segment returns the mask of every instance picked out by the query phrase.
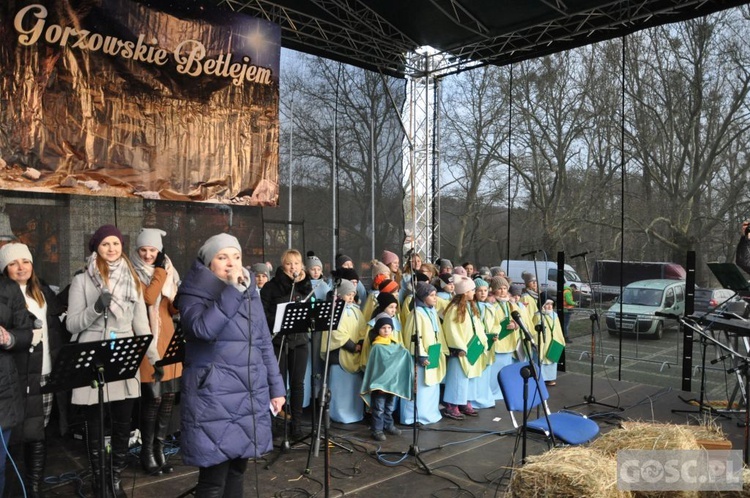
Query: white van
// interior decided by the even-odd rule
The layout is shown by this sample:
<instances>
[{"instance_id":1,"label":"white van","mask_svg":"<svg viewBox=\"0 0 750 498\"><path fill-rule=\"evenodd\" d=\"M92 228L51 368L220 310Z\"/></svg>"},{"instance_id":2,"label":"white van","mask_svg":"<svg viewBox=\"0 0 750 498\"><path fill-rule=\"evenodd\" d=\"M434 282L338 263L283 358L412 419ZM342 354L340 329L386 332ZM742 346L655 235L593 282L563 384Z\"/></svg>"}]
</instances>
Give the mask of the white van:
<instances>
[{"instance_id":1,"label":"white van","mask_svg":"<svg viewBox=\"0 0 750 498\"><path fill-rule=\"evenodd\" d=\"M500 267L513 282L523 284L522 273L527 272L537 275L539 287L540 291L546 291L549 296L553 299L557 291L557 263L553 261L545 261L515 260L503 260ZM591 295L591 289L589 284L585 284L572 266L564 264L564 280L567 285L572 283L576 285L581 294L582 298L588 299Z\"/></svg>"}]
</instances>

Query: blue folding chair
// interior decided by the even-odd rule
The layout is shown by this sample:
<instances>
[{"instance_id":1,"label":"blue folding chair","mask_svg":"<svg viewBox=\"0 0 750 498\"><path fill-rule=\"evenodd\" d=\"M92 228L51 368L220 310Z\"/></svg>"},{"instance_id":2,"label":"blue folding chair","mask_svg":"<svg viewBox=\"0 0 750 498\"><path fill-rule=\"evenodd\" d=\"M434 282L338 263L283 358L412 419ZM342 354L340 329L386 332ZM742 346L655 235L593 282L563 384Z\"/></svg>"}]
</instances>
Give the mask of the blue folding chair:
<instances>
[{"instance_id":1,"label":"blue folding chair","mask_svg":"<svg viewBox=\"0 0 750 498\"><path fill-rule=\"evenodd\" d=\"M526 409L527 413L541 404L547 415L531 420L527 420L526 430L543 435L551 446L553 438L569 445L579 445L592 440L600 432L597 423L576 412L563 411L554 413L550 413L547 403L549 394L542 378L538 384L532 375L528 380L528 391ZM515 428L524 429L518 424L514 413L519 412L523 417L524 403L523 397L524 385L524 379L521 369L530 368L528 362L519 362L504 367L498 374L498 380L504 399L505 404Z\"/></svg>"}]
</instances>

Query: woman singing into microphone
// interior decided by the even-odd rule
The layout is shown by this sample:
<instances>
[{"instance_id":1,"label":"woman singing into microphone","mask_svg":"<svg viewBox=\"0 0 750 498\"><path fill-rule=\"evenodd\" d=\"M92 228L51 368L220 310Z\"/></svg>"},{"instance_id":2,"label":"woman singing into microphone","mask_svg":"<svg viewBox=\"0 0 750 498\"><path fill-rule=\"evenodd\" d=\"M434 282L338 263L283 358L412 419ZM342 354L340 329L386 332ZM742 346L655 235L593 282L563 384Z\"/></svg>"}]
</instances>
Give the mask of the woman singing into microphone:
<instances>
[{"instance_id":1,"label":"woman singing into microphone","mask_svg":"<svg viewBox=\"0 0 750 498\"><path fill-rule=\"evenodd\" d=\"M297 439L303 435L300 425L303 410L305 373L308 359L308 334L298 333L284 336L279 334L273 341L282 376L288 376L290 389L291 433L293 439ZM275 276L261 289L261 297L267 320L269 329L273 330L277 304L293 301L301 301L313 290L308 275L303 271L302 257L299 251L291 249L284 252L281 259L281 266L277 268ZM286 347L282 348L282 340L286 341Z\"/></svg>"},{"instance_id":2,"label":"woman singing into microphone","mask_svg":"<svg viewBox=\"0 0 750 498\"><path fill-rule=\"evenodd\" d=\"M183 463L200 467L198 484L195 489L195 498L243 496L243 477L249 458L258 458L272 449L270 404L275 412L283 407L285 389L276 361L253 277L243 268L241 246L234 236L224 233L211 236L199 250L198 256L179 288L177 298L186 342L182 389L183 404L181 416Z\"/></svg>"}]
</instances>

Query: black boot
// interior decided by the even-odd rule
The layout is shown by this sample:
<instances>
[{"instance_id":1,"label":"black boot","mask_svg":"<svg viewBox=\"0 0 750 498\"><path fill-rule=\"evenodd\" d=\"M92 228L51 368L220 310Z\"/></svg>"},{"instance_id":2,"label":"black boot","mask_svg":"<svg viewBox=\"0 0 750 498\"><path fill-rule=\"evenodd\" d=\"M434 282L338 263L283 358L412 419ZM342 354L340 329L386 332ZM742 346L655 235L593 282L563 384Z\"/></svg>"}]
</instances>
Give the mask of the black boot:
<instances>
[{"instance_id":1,"label":"black boot","mask_svg":"<svg viewBox=\"0 0 750 498\"><path fill-rule=\"evenodd\" d=\"M103 469L100 463L101 445L100 447L101 440L99 434L98 428L93 429L93 424L86 422L86 440L90 466L92 470L92 489L95 498L112 498L112 492L108 485L109 481L105 476L105 485L103 490L101 487L101 481L102 473L106 471L106 456L105 459L105 466Z\"/></svg>"},{"instance_id":2,"label":"black boot","mask_svg":"<svg viewBox=\"0 0 750 498\"><path fill-rule=\"evenodd\" d=\"M129 446L130 432L130 426L129 422L112 422L111 452L111 486L115 498L128 498L121 484L121 474L127 466L127 459Z\"/></svg>"},{"instance_id":3,"label":"black boot","mask_svg":"<svg viewBox=\"0 0 750 498\"><path fill-rule=\"evenodd\" d=\"M156 426L156 419L159 408L159 403L160 398L155 398L148 399L144 396L142 400L140 426L141 438L142 442L140 450L140 462L144 471L150 475L157 475L161 474L161 466L155 458L154 451L154 438Z\"/></svg>"},{"instance_id":4,"label":"black boot","mask_svg":"<svg viewBox=\"0 0 750 498\"><path fill-rule=\"evenodd\" d=\"M46 445L45 441L34 441L25 443L24 455L27 486L27 496L30 498L37 498L41 496L41 488L44 475L44 471L46 455Z\"/></svg>"},{"instance_id":5,"label":"black boot","mask_svg":"<svg viewBox=\"0 0 750 498\"><path fill-rule=\"evenodd\" d=\"M154 446L153 452L155 457L156 462L161 468L162 472L167 473L173 473L174 468L166 459L164 452L164 444L171 419L172 410L175 397L174 393L171 393L162 395L162 401L159 407L156 423Z\"/></svg>"}]
</instances>

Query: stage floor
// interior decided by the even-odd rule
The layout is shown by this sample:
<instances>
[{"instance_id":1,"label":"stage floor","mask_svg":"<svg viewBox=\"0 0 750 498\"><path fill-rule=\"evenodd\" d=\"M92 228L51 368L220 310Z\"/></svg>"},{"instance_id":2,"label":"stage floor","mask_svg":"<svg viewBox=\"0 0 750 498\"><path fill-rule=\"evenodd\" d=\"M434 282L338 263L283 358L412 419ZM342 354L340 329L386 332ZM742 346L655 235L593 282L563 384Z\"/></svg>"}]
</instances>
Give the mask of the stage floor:
<instances>
[{"instance_id":1,"label":"stage floor","mask_svg":"<svg viewBox=\"0 0 750 498\"><path fill-rule=\"evenodd\" d=\"M479 416L459 421L444 419L439 423L419 429L417 445L420 457L430 469L429 474L418 466L417 457L402 454L412 448L414 437L411 427L402 427L401 437L389 436L385 443L377 443L370 439L368 427L362 423L347 425L332 424L331 433L337 445L330 447L330 481L329 496L374 497L387 496L494 496L507 486L506 471L512 464L511 458L516 439L508 413L500 400L494 409L480 410ZM603 432L616 426L621 418L632 420L698 424L698 409L680 400L698 398L695 394L670 389L601 378L595 379L593 393L598 402L623 407L622 411L595 404L584 405L575 409L596 419ZM319 455L310 457L308 474L308 444L299 444L276 460L277 449L263 460L249 466L245 478L245 496L284 497L324 496L325 469L324 446L321 441ZM45 485L45 496L91 496L86 470L88 466L82 442L71 438L51 438L47 474L50 483L60 478L63 482ZM197 481L197 468L181 465L179 453L169 460L174 463L175 473L150 478L142 472L135 456L122 478L130 498L176 497L191 489ZM589 376L572 373L560 373L556 386L550 388L550 405L553 410L581 402L589 392ZM731 440L735 449L743 449L745 431L736 424L741 416L717 420ZM529 439L527 451L530 455L547 451L546 442ZM82 475L86 478L82 495L77 494L78 481L69 478ZM519 447L515 460L520 462L521 452ZM379 455L380 451L397 454ZM673 413L675 409L689 413Z\"/></svg>"}]
</instances>

